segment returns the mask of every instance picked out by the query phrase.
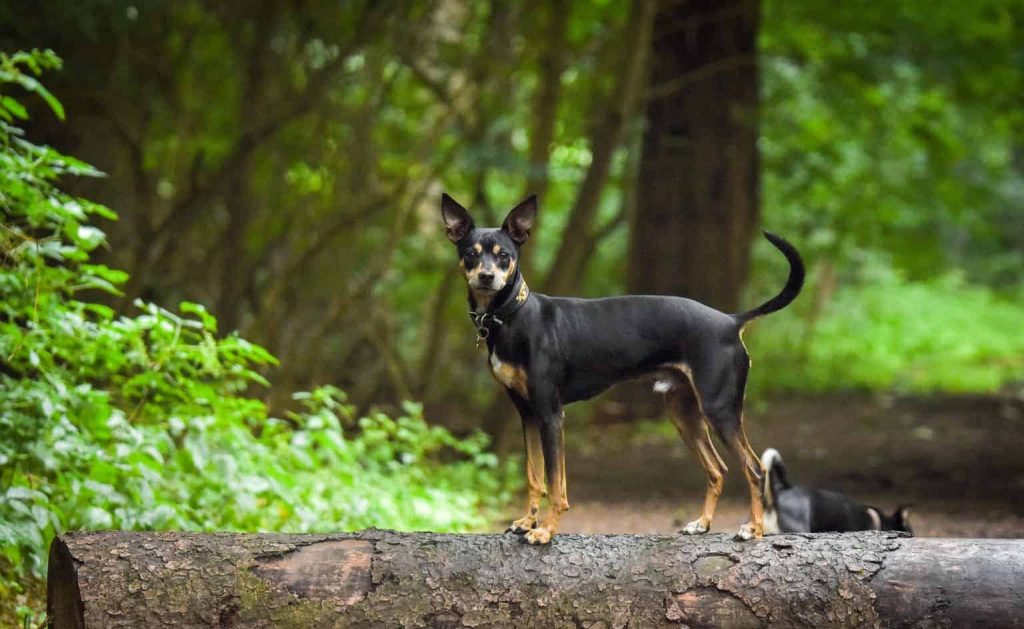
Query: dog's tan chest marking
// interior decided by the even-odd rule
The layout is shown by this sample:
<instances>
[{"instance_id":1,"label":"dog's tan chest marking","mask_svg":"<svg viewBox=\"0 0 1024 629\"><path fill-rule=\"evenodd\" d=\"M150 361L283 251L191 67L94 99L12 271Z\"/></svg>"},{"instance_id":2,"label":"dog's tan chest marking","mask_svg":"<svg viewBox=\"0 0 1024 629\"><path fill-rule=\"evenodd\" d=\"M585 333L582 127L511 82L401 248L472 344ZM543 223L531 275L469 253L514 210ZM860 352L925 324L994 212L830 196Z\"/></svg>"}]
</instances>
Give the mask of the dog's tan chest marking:
<instances>
[{"instance_id":1,"label":"dog's tan chest marking","mask_svg":"<svg viewBox=\"0 0 1024 629\"><path fill-rule=\"evenodd\" d=\"M501 361L496 352L492 352L490 357L491 369L494 376L501 384L517 393L525 399L528 399L527 376L526 370L522 367Z\"/></svg>"}]
</instances>

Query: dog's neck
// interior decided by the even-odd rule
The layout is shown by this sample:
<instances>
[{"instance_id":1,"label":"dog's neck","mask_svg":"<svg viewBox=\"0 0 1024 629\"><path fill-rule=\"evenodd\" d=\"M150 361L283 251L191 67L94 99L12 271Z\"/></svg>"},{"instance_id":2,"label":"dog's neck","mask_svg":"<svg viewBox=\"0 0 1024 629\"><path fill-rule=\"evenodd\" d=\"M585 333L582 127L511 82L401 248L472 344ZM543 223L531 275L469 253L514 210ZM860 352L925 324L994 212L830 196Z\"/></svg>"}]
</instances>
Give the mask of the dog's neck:
<instances>
[{"instance_id":1,"label":"dog's neck","mask_svg":"<svg viewBox=\"0 0 1024 629\"><path fill-rule=\"evenodd\" d=\"M480 313L489 312L491 305L498 302L497 298L510 287L506 286L499 293L479 291L469 288L469 297L468 299L471 312Z\"/></svg>"},{"instance_id":2,"label":"dog's neck","mask_svg":"<svg viewBox=\"0 0 1024 629\"><path fill-rule=\"evenodd\" d=\"M530 291L524 280L517 272L512 281L495 294L485 306L476 300L476 296L472 290L469 297L470 307L469 315L477 332L477 346L486 339L489 349L494 341L492 334L506 324L515 313L528 302Z\"/></svg>"},{"instance_id":3,"label":"dog's neck","mask_svg":"<svg viewBox=\"0 0 1024 629\"><path fill-rule=\"evenodd\" d=\"M494 341L493 332L497 331L508 322L518 309L525 305L529 298L529 288L517 271L515 277L491 299L487 302L486 306L476 301L475 296L471 290L469 294L469 318L476 330L476 342L477 346L486 338L488 348Z\"/></svg>"},{"instance_id":4,"label":"dog's neck","mask_svg":"<svg viewBox=\"0 0 1024 629\"><path fill-rule=\"evenodd\" d=\"M517 268L513 276L500 291L492 292L476 291L470 287L468 299L471 313L479 314L490 313L497 313L503 310L508 310L509 306L522 304L529 292L526 282Z\"/></svg>"}]
</instances>

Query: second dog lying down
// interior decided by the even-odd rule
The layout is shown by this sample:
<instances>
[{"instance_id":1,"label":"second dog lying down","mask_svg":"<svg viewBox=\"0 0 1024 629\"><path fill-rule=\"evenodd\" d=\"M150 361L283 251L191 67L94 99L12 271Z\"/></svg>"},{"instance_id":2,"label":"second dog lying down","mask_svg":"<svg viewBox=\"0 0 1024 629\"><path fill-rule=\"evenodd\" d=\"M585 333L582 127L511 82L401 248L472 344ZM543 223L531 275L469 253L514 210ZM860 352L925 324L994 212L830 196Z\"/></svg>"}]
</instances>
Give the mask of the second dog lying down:
<instances>
[{"instance_id":1,"label":"second dog lying down","mask_svg":"<svg viewBox=\"0 0 1024 629\"><path fill-rule=\"evenodd\" d=\"M809 489L791 484L788 480L781 456L777 450L769 448L760 456L765 472L764 487L765 505L764 534L794 532L841 532L871 530L894 530L913 533L907 519L909 507L900 505L891 516L874 507L868 506L837 492L817 489Z\"/></svg>"}]
</instances>

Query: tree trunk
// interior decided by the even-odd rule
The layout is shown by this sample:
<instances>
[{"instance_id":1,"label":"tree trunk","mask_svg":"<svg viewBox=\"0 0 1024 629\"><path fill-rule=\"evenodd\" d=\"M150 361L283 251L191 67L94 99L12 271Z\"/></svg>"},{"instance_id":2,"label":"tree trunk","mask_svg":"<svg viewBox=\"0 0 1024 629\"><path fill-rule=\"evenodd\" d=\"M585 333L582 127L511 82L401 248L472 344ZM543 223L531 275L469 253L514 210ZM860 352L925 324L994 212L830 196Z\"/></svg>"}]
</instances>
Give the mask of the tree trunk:
<instances>
[{"instance_id":1,"label":"tree trunk","mask_svg":"<svg viewBox=\"0 0 1024 629\"><path fill-rule=\"evenodd\" d=\"M1005 626L1024 624L1024 541L912 539L893 533L777 536L740 544L725 536L558 536L550 546L530 547L511 535L403 534L372 530L357 534L318 535L154 533L121 532L73 533L57 538L51 546L47 609L54 629L77 627L215 626L226 627L630 627Z\"/></svg>"},{"instance_id":2,"label":"tree trunk","mask_svg":"<svg viewBox=\"0 0 1024 629\"><path fill-rule=\"evenodd\" d=\"M757 136L758 75L756 64L756 41L759 19L759 0L692 0L660 4L653 41L653 67L647 103L647 128L643 143L638 189L638 207L632 225L629 250L628 287L630 293L684 295L726 311L735 311L748 270L750 245L758 218L759 194Z\"/></svg>"}]
</instances>

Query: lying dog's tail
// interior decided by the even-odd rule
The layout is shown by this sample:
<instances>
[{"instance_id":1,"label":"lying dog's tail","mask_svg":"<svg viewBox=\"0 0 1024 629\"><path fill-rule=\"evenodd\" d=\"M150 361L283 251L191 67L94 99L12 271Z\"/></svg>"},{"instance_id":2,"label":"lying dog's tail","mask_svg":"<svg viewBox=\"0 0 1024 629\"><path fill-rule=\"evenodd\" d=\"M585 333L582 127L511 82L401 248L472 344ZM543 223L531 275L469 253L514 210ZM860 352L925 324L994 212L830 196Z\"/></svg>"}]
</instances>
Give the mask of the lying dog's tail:
<instances>
[{"instance_id":1,"label":"lying dog's tail","mask_svg":"<svg viewBox=\"0 0 1024 629\"><path fill-rule=\"evenodd\" d=\"M763 495L766 509L775 509L777 491L791 487L788 480L782 458L779 452L773 448L768 448L762 453L761 462L765 470L764 479Z\"/></svg>"},{"instance_id":2,"label":"lying dog's tail","mask_svg":"<svg viewBox=\"0 0 1024 629\"><path fill-rule=\"evenodd\" d=\"M769 232L763 231L765 238L782 252L789 262L790 272L786 284L780 293L761 305L747 312L732 315L741 328L748 323L753 320L782 309L791 303L800 294L805 278L805 268L800 255L796 248L783 238Z\"/></svg>"}]
</instances>

